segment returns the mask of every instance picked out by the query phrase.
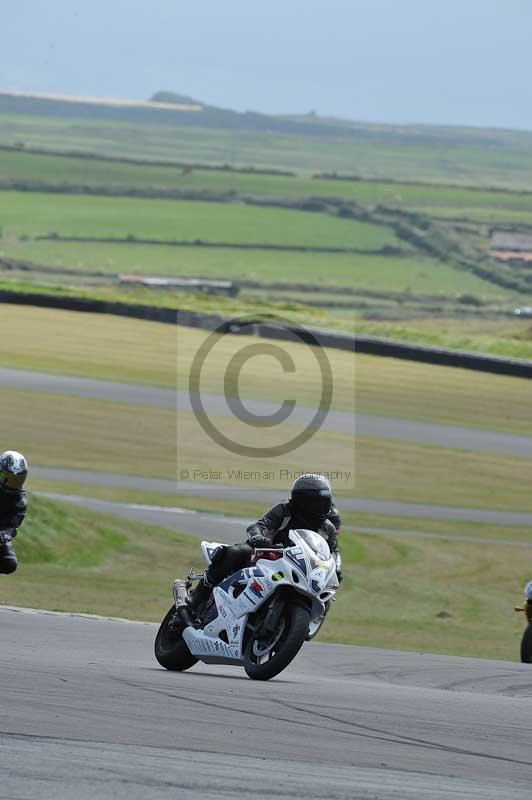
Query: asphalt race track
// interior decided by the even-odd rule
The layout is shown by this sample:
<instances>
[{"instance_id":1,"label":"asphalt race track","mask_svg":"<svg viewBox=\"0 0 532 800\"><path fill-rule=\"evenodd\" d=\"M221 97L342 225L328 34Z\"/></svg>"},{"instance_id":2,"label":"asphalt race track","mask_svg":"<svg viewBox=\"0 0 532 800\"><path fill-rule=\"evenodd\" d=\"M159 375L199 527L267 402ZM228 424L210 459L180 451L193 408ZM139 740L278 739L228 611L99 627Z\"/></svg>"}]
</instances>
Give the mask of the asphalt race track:
<instances>
[{"instance_id":1,"label":"asphalt race track","mask_svg":"<svg viewBox=\"0 0 532 800\"><path fill-rule=\"evenodd\" d=\"M508 434L487 430L369 415L331 409L322 425L323 429L378 438L392 439L420 444L492 453L529 459L532 458L532 437ZM146 405L190 411L191 405L188 391L165 389L141 385L98 380L11 369L0 369L0 386L127 403ZM202 399L206 412L213 414L232 415L223 396L214 394L202 393ZM274 413L279 407L278 403L245 399L245 406L251 414L263 416ZM316 409L303 407L298 404L290 416L290 423L305 426L312 418Z\"/></svg>"},{"instance_id":2,"label":"asphalt race track","mask_svg":"<svg viewBox=\"0 0 532 800\"><path fill-rule=\"evenodd\" d=\"M0 369L0 385L26 390L110 401L121 403L144 405L190 412L192 408L189 391L153 387L145 385L133 384L18 370ZM330 409L323 423L323 429L350 434L355 434L355 420L352 412ZM234 416L223 395L201 392L201 401L207 413ZM253 415L264 416L274 413L279 409L279 403L246 399L245 408L253 420ZM303 426L309 424L316 412L316 408L305 407L297 404L290 416L290 423Z\"/></svg>"},{"instance_id":3,"label":"asphalt race track","mask_svg":"<svg viewBox=\"0 0 532 800\"><path fill-rule=\"evenodd\" d=\"M22 611L4 608L0 610L0 687L2 699L0 734L1 800L82 800L179 798L194 800L257 798L328 800L519 800L529 795L532 778L532 735L529 703L532 696L532 668L515 663L468 659L308 643L288 670L268 683L251 682L240 668L197 665L186 673L168 673L157 666L152 654L156 625Z\"/></svg>"}]
</instances>

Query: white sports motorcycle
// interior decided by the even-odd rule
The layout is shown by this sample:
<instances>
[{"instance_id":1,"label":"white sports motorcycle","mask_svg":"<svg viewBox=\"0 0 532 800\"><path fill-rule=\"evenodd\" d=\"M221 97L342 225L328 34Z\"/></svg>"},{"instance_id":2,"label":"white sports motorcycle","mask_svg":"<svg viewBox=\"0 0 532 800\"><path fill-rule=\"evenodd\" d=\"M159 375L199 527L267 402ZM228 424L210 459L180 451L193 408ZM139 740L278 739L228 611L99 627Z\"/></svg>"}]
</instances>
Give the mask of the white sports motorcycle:
<instances>
[{"instance_id":1,"label":"white sports motorcycle","mask_svg":"<svg viewBox=\"0 0 532 800\"><path fill-rule=\"evenodd\" d=\"M173 586L174 604L160 626L155 643L155 654L159 664L169 670L187 670L200 660L206 663L242 665L249 677L258 680L267 680L279 674L294 658L307 638L312 636L312 624L321 623L328 607L338 588L335 560L325 539L312 530L290 530L288 536L291 546L283 548L261 548L255 550L251 566L234 573L216 586L199 620L193 618L187 603L189 591L194 580L199 580L203 574L190 573L186 580L177 579ZM201 541L201 549L207 564L219 544Z\"/></svg>"}]
</instances>

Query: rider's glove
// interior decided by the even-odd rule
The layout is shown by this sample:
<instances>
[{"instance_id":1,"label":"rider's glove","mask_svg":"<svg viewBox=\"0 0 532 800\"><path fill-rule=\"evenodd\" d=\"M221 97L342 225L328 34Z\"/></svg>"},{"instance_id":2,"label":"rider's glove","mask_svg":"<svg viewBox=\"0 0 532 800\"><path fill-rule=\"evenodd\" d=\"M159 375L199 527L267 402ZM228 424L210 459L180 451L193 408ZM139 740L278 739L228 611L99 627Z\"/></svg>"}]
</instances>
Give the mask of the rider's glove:
<instances>
[{"instance_id":1,"label":"rider's glove","mask_svg":"<svg viewBox=\"0 0 532 800\"><path fill-rule=\"evenodd\" d=\"M272 546L271 540L267 537L260 533L249 534L247 541L250 546L254 548L267 548Z\"/></svg>"}]
</instances>

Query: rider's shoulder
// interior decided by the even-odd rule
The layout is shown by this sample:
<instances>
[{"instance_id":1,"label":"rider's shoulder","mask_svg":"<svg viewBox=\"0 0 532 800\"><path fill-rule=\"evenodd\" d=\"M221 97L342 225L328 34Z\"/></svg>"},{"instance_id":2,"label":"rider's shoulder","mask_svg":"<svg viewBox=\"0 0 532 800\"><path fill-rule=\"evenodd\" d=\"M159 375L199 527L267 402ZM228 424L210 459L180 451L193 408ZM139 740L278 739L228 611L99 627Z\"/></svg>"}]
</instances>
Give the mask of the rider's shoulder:
<instances>
[{"instance_id":1,"label":"rider's shoulder","mask_svg":"<svg viewBox=\"0 0 532 800\"><path fill-rule=\"evenodd\" d=\"M291 504L289 500L287 500L276 504L270 509L268 513L272 515L279 515L286 516L286 514L291 512Z\"/></svg>"}]
</instances>

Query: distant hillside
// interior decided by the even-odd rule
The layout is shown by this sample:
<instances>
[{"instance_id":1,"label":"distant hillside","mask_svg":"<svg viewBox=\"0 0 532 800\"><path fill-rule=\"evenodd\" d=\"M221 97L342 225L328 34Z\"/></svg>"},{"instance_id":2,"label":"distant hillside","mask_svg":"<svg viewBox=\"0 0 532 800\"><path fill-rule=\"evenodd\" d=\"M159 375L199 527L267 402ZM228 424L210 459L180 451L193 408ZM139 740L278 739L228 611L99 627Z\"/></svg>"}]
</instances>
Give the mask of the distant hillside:
<instances>
[{"instance_id":1,"label":"distant hillside","mask_svg":"<svg viewBox=\"0 0 532 800\"><path fill-rule=\"evenodd\" d=\"M0 90L0 146L24 147L66 152L80 152L124 158L186 163L228 164L235 167L301 172L307 174L324 173L390 180L435 182L469 186L498 187L529 190L532 183L532 133L505 130L415 125L390 125L321 117L313 112L303 115L269 115L251 111L241 112L212 106L184 94L162 89L145 101L92 98Z\"/></svg>"},{"instance_id":2,"label":"distant hillside","mask_svg":"<svg viewBox=\"0 0 532 800\"><path fill-rule=\"evenodd\" d=\"M113 120L131 122L161 123L233 131L304 135L325 138L365 140L385 144L406 144L411 146L496 148L508 146L532 153L532 134L501 130L417 125L390 125L321 117L314 113L303 115L268 115L253 111L239 112L207 105L188 96L168 91L159 91L148 101L100 99L47 94L0 91L0 113L30 115L87 118L93 120Z\"/></svg>"}]
</instances>

